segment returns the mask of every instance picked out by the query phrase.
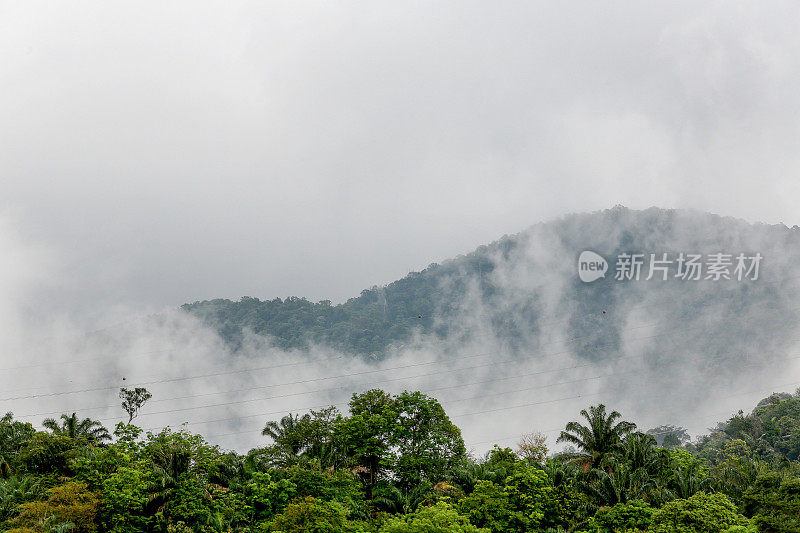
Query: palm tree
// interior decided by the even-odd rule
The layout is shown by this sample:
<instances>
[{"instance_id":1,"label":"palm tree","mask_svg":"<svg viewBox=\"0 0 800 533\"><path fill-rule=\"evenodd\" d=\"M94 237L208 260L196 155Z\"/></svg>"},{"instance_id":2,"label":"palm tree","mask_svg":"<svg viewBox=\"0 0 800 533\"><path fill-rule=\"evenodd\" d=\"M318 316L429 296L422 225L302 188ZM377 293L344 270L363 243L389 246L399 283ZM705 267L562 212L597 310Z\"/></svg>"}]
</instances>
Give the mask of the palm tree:
<instances>
[{"instance_id":1,"label":"palm tree","mask_svg":"<svg viewBox=\"0 0 800 533\"><path fill-rule=\"evenodd\" d=\"M605 405L601 404L597 406L591 406L588 412L584 409L580 413L587 421L589 425L583 425L574 421L568 423L558 438L556 442L566 442L574 445L578 448L578 452L564 454L563 457L569 461L582 465L586 471L592 468L598 468L604 459L609 455L620 450L623 437L635 430L636 425L626 421L617 421L622 415L615 410L607 414Z\"/></svg>"},{"instance_id":2,"label":"palm tree","mask_svg":"<svg viewBox=\"0 0 800 533\"><path fill-rule=\"evenodd\" d=\"M619 463L608 471L601 469L593 469L592 474L579 481L578 485L597 505L612 506L618 503L626 503L633 499L649 498L650 493L659 489L656 481L648 476L647 472L643 469L632 470L626 463Z\"/></svg>"},{"instance_id":3,"label":"palm tree","mask_svg":"<svg viewBox=\"0 0 800 533\"><path fill-rule=\"evenodd\" d=\"M306 447L307 441L305 433L311 416L307 415L302 416L289 414L281 418L280 422L272 421L267 422L267 423L262 431L262 435L271 437L278 448L292 456L296 456Z\"/></svg>"},{"instance_id":4,"label":"palm tree","mask_svg":"<svg viewBox=\"0 0 800 533\"><path fill-rule=\"evenodd\" d=\"M662 448L658 448L657 441L652 435L646 434L639 432L632 432L625 437L622 448L622 455L628 462L633 470L643 468L651 475L656 475L667 470L670 460L670 456L668 451Z\"/></svg>"},{"instance_id":5,"label":"palm tree","mask_svg":"<svg viewBox=\"0 0 800 533\"><path fill-rule=\"evenodd\" d=\"M154 476L147 488L148 500L146 507L149 511L163 511L178 489L180 478L191 471L193 455L192 451L186 443L167 440L162 435L162 440L152 447L150 455L153 466L153 472Z\"/></svg>"},{"instance_id":6,"label":"palm tree","mask_svg":"<svg viewBox=\"0 0 800 533\"><path fill-rule=\"evenodd\" d=\"M673 495L677 498L688 498L696 493L700 491L712 491L712 478L707 475L702 469L700 463L696 462L692 462L675 469L670 485L670 489Z\"/></svg>"},{"instance_id":7,"label":"palm tree","mask_svg":"<svg viewBox=\"0 0 800 533\"><path fill-rule=\"evenodd\" d=\"M55 419L49 418L43 421L43 427L51 430L54 434L68 437L74 440L84 439L98 444L111 439L109 432L100 422L86 418L80 421L75 412L72 415L62 414L60 418L63 422L60 425Z\"/></svg>"},{"instance_id":8,"label":"palm tree","mask_svg":"<svg viewBox=\"0 0 800 533\"><path fill-rule=\"evenodd\" d=\"M219 457L208 474L208 478L209 482L227 488L235 487L240 490L244 484L252 475L253 469L251 468L252 462L250 456L241 456L231 452Z\"/></svg>"},{"instance_id":9,"label":"palm tree","mask_svg":"<svg viewBox=\"0 0 800 533\"><path fill-rule=\"evenodd\" d=\"M410 511L408 499L399 488L392 484L387 482L379 482L373 489L373 495L372 504L380 511L390 513L404 513Z\"/></svg>"},{"instance_id":10,"label":"palm tree","mask_svg":"<svg viewBox=\"0 0 800 533\"><path fill-rule=\"evenodd\" d=\"M596 505L613 505L617 503L625 503L633 499L644 499L655 505L674 498L673 493L667 489L670 456L668 451L657 447L655 437L639 432L632 432L625 436L616 450L608 454L603 458L599 467L591 469L578 479L578 486Z\"/></svg>"},{"instance_id":11,"label":"palm tree","mask_svg":"<svg viewBox=\"0 0 800 533\"><path fill-rule=\"evenodd\" d=\"M568 465L563 462L554 460L547 460L543 467L554 487L559 488L569 487L573 485L578 476L578 472L574 465Z\"/></svg>"},{"instance_id":12,"label":"palm tree","mask_svg":"<svg viewBox=\"0 0 800 533\"><path fill-rule=\"evenodd\" d=\"M19 504L40 498L44 492L44 485L41 480L31 476L20 476L0 481L0 522L7 520L17 514L17 508Z\"/></svg>"},{"instance_id":13,"label":"palm tree","mask_svg":"<svg viewBox=\"0 0 800 533\"><path fill-rule=\"evenodd\" d=\"M763 473L765 466L763 460L756 456L739 456L727 460L720 464L715 466L712 474L714 479L713 486L715 489L725 493L735 500L741 498L748 487L752 486L759 474Z\"/></svg>"},{"instance_id":14,"label":"palm tree","mask_svg":"<svg viewBox=\"0 0 800 533\"><path fill-rule=\"evenodd\" d=\"M0 417L0 479L8 479L12 474L12 466L24 445L32 438L35 432L33 425L14 420L11 411Z\"/></svg>"}]
</instances>

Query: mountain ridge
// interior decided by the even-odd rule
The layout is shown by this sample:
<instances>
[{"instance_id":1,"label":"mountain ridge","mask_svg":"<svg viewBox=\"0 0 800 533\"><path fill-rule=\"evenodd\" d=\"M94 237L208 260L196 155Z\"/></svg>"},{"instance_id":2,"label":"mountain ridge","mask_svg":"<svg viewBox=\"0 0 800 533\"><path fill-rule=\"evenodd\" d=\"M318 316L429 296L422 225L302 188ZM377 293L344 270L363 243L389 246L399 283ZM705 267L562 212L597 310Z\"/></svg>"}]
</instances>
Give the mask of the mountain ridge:
<instances>
[{"instance_id":1,"label":"mountain ridge","mask_svg":"<svg viewBox=\"0 0 800 533\"><path fill-rule=\"evenodd\" d=\"M315 303L299 296L266 300L254 298L203 300L180 307L217 331L234 348L241 347L249 333L265 337L281 349L306 349L312 344L325 345L347 353L381 356L419 336L434 336L442 340L465 334L474 324L471 308L485 314L486 323L476 325L501 338L510 349L531 347L544 316L553 314L566 320L569 331L586 330L587 325L581 317L601 309L611 311L638 298L657 299L663 291L690 304L721 296L743 299L748 292L757 294L759 302L772 297L767 283L715 284L703 281L690 288L687 283L613 283L609 278L590 285L578 281L575 270L577 255L585 249L603 252L609 258L623 251L664 252L699 251L760 252L769 249L762 274L772 283L800 258L800 228L758 223L692 210L650 208L634 211L619 205L607 210L570 214L536 224L516 234L507 235L469 252L409 274L391 283L362 290L361 294L335 306L325 299ZM595 344L621 339L619 334L608 328L592 337ZM584 356L590 356L591 342L573 347ZM565 306L558 303L562 300L571 300ZM656 308L648 312L661 314Z\"/></svg>"}]
</instances>

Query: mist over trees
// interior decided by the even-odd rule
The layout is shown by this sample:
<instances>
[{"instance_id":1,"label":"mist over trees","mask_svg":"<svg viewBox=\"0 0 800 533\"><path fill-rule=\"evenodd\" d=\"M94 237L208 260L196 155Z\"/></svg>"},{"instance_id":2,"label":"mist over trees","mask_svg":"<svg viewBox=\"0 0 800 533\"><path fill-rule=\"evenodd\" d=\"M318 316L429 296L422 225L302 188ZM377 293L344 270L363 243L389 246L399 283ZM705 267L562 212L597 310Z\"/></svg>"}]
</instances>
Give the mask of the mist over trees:
<instances>
[{"instance_id":1,"label":"mist over trees","mask_svg":"<svg viewBox=\"0 0 800 533\"><path fill-rule=\"evenodd\" d=\"M568 347L577 357L601 361L624 348L625 329L631 321L650 320L663 324L656 333L683 332L679 339L670 339L669 349L645 348L663 365L687 352L708 357L755 352L766 359L787 348L799 316L795 300L800 261L800 230L781 226L753 225L740 220L691 211L650 208L641 212L619 206L602 212L569 215L502 238L470 253L428 267L389 284L363 290L360 295L335 305L328 301L313 302L298 296L265 300L246 296L238 301L219 299L185 304L182 308L215 330L235 350L241 347L249 334L262 337L281 349L306 349L313 343L351 354L384 358L421 339L456 345L486 334L513 354L525 355L540 350L557 323L558 333L568 340ZM667 254L674 258L682 252L717 253L762 253L764 260L757 281L685 281L670 275L668 280L646 279L646 267L640 280L614 280L614 258L622 253ZM602 253L612 264L604 279L585 284L576 277L577 255L585 249Z\"/></svg>"},{"instance_id":2,"label":"mist over trees","mask_svg":"<svg viewBox=\"0 0 800 533\"><path fill-rule=\"evenodd\" d=\"M761 365L781 375L795 334L797 230L776 226L759 226L692 212L616 209L547 222L382 287L375 287L340 305L297 298L188 303L178 318L157 316L117 337L103 330L87 337L105 352L137 356L180 346L169 375L134 376L135 364L109 368L110 379L131 388L111 387L125 416L113 429L73 408L34 427L18 409L0 419L0 529L19 533L116 532L265 532L269 531L458 532L755 532L800 532L800 398L794 393L775 393L692 439L686 428L696 428L695 409L714 414L722 406L714 391L723 388L725 395L752 394L750 366ZM583 284L575 273L577 253L588 248L608 258L632 250L672 253L693 250L760 252L766 257L761 280L749 282L599 280ZM224 421L218 437L242 433L248 445L233 451L212 444L215 436L189 432L192 409L215 409L207 422ZM535 422L521 414L490 415L505 408L576 399L582 403L571 416L555 410ZM495 446L482 456L473 454L456 422L488 435ZM125 352L152 323L163 326L165 342L143 342ZM237 410L242 402L282 402L256 418ZM146 430L141 420L168 412L171 428ZM201 395L232 394L203 404L192 404L195 386ZM211 381L230 376L221 389L191 381L198 377ZM148 402L183 401L148 412ZM504 427L510 427L520 441L509 448ZM468 407L449 414L450 402L469 401ZM627 399L654 407L635 411L636 421ZM603 390L603 403L586 400L597 389ZM274 358L275 362L248 364L257 357ZM559 432L547 437L557 416ZM427 378L419 387L405 380ZM355 389L349 402L338 401Z\"/></svg>"}]
</instances>

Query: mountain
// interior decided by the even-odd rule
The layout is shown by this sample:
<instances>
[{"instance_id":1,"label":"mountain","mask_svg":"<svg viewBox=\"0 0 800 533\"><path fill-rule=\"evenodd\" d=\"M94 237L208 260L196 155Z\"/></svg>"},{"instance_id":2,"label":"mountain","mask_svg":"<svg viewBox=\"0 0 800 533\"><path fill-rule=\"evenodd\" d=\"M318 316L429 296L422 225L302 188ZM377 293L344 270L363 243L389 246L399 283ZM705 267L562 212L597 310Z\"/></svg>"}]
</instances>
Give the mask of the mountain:
<instances>
[{"instance_id":1,"label":"mountain","mask_svg":"<svg viewBox=\"0 0 800 533\"><path fill-rule=\"evenodd\" d=\"M646 356L656 364L677 356L710 362L715 357L759 358L765 360L787 352L793 343L797 312L800 251L800 227L758 224L696 211L659 209L633 210L620 206L599 212L569 215L535 225L515 235L507 235L468 254L414 272L386 286L373 287L339 305L296 297L267 300L245 297L237 301L220 299L186 304L181 308L215 329L232 347L241 348L250 334L266 338L282 349L303 349L315 343L349 353L384 357L406 346L426 340L456 345L489 338L494 345L520 357L541 351L560 342L571 355L594 361L627 352ZM577 274L578 256L587 249L607 260L607 275L587 284ZM615 279L616 265L622 254L644 254L640 279ZM678 277L680 254L700 254L701 280ZM650 257L668 260L666 282L660 269L648 280ZM748 269L758 262L758 272L735 271L740 253ZM728 275L715 281L712 264L718 252L717 268Z\"/></svg>"}]
</instances>

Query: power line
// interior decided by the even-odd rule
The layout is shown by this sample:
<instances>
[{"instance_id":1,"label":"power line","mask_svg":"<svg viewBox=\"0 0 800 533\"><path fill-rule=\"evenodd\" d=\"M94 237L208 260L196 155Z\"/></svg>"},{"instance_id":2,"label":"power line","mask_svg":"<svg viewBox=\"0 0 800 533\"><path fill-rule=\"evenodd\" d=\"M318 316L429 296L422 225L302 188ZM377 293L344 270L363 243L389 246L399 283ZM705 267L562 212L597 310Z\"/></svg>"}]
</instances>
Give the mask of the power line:
<instances>
[{"instance_id":1,"label":"power line","mask_svg":"<svg viewBox=\"0 0 800 533\"><path fill-rule=\"evenodd\" d=\"M450 415L450 418L454 418L507 410L536 405L543 403L553 403L573 399L596 396L603 393L593 393L591 394L582 394L565 398L535 402L486 410ZM286 413L286 410L281 410L258 414L182 423L181 427L246 419ZM602 376L596 376L568 381L516 390L510 392L520 392L547 388L584 381L624 374L642 373L644 371L632 371L628 372L612 373ZM332 404L328 403L297 409L297 411L309 410L330 407L341 407L349 404L346 403ZM490 396L502 395L506 393L496 393L442 402L446 404L462 401L481 399ZM151 431L169 428L170 425L158 428L147 428ZM230 434L245 433L250 433L251 431L235 432ZM781 386L793 385L800 382L778 385ZM729 397L735 397L749 393L730 395ZM799 356L793 359L800 359ZM424 392L431 392L430 389Z\"/></svg>"},{"instance_id":2,"label":"power line","mask_svg":"<svg viewBox=\"0 0 800 533\"><path fill-rule=\"evenodd\" d=\"M763 394L767 391L774 391L776 388L800 385L800 381L779 384L764 388L726 396L720 397L722 399L732 398L754 394ZM494 439L470 443L468 446L491 443L495 442L499 442L522 438L525 434L510 436L499 439ZM718 416L730 412L730 410L726 410L704 415L703 419L713 416ZM553 433L563 431L563 428L545 430L534 430L543 433ZM664 431L658 432L646 433L652 435L659 435L672 433L672 431ZM694 418L694 420L700 420L700 418Z\"/></svg>"},{"instance_id":3,"label":"power line","mask_svg":"<svg viewBox=\"0 0 800 533\"><path fill-rule=\"evenodd\" d=\"M494 355L494 351L485 353L462 355L446 360L437 360L358 372L267 385L238 390L233 392L271 388L363 375L367 375L395 370L448 362L457 359L464 359ZM260 398L243 400L149 413L143 413L142 416L161 414L183 410L190 410L238 404L271 399L352 388L353 384L343 386L284 394ZM372 383L390 382L475 369L503 365L519 363L520 358L514 358L503 361L494 361L489 363L464 367L452 368L411 376L406 376L377 381ZM117 390L116 386L99 388L6 398L2 400L12 400L27 399L106 390ZM526 375L536 375L593 366L594 362L584 364L526 373ZM210 376L202 375L140 383L141 384L174 382ZM671 335L673 331L648 336L633 338L627 341L646 340ZM555 352L534 354L543 357L548 357L572 352L572 350L563 350ZM602 362L641 357L639 354L606 359ZM35 413L19 416L28 417L57 414L57 412ZM216 392L196 395L190 395L171 399L184 399L215 394ZM705 325L698 325L691 328L680 328L681 332L706 327ZM87 407L82 410L89 410L116 407L110 406ZM228 371L223 374L248 372L254 369ZM599 346L616 344L615 340L605 343L595 344ZM278 368L285 365L273 365L259 368ZM627 329L639 329L641 325ZM100 420L110 420L110 418Z\"/></svg>"},{"instance_id":4,"label":"power line","mask_svg":"<svg viewBox=\"0 0 800 533\"><path fill-rule=\"evenodd\" d=\"M494 366L500 364L508 364L520 361L516 359L504 362L493 362L486 365L479 365L472 367L464 367L444 370L426 374L422 374L418 376L410 376L390 379L385 382L407 379L412 379L416 377L422 377L426 376L472 369L487 366ZM409 367L447 362L447 360L438 360L429 362L410 365L406 365L399 367L393 367L368 371L367 374L395 370L399 368L407 368ZM595 363L589 363L575 367L571 367L547 370L536 372L533 374L547 373L577 368L587 366L591 366ZM359 372L360 373L348 374L337 376L324 377L311 380L305 380L304 382L339 378L340 377L347 377L353 375L362 375L366 372ZM627 341L633 341L650 339L667 335L671 333L662 333L662 334L630 339ZM549 403L568 400L583 397L587 397L590 395L580 395L572 397L546 401ZM273 384L257 388L264 388L284 386L295 384L298 382L292 382L288 383L283 383ZM538 404L539 402L531 404L524 404L516 406L510 406L498 410L513 409ZM495 412L499 409L493 409L489 411L470 413L466 413L459 415L454 415L454 417L465 416L472 414L483 414L486 412ZM320 391L303 391L305 392L282 395L276 397L284 397L302 394L307 394ZM541 354L535 354L544 356L555 355L561 353L568 353L572 350L565 350L565 351ZM156 414L161 414L180 411L186 409L177 409L175 410L169 410L158 413L145 413L145 415ZM659 324L654 323L628 328L628 330L637 329L644 327ZM474 357L488 355L492 355L493 352L483 354L474 354L470 356L456 358ZM184 378L179 378L180 380L189 379L195 379L201 377L207 377L207 375L201 376L192 376ZM521 376L511 376L488 381L492 381L509 379L513 379ZM626 356L614 359L612 360L627 359L633 357L644 357L641 355L637 356ZM583 378L582 380L596 379L609 376L595 376L597 377ZM699 325L693 328L683 328L682 331L708 326L703 325ZM326 390L335 390L348 388L348 386L331 388ZM190 424L191 425L214 422L214 421L203 421ZM315 360L302 362L302 364L319 362ZM245 372L253 369L233 371L233 373ZM83 391L69 391L62 394L70 394ZM560 383L544 386L547 387L560 385L565 383ZM231 402L222 405L227 405L239 403L244 403L242 402ZM196 408L203 408L214 407L214 405L209 406L200 406ZM116 389L116 387L109 387L101 390L107 390ZM159 382L171 382L175 380L159 380ZM454 401L464 401L468 399L476 399L474 398L468 398ZM244 400L247 401L259 401L263 399L257 399L255 400ZM215 421L232 420L230 419L221 419ZM455 387L443 387L439 389L453 388ZM626 329L622 329L619 333L623 333ZM580 338L587 337L587 335L577 337ZM262 416L265 414L253 415L256 416ZM40 395L36 395L32 397L40 397ZM25 415L28 416L38 416L36 415ZM609 359L602 361L605 363ZM797 339L788 339L792 341ZM565 341L556 341L560 343ZM287 366L285 365L276 365L279 366ZM271 368L275 368L274 364ZM264 368L269 368L271 367L261 367ZM270 399L275 397L265 398ZM598 344L601 346L604 344Z\"/></svg>"},{"instance_id":5,"label":"power line","mask_svg":"<svg viewBox=\"0 0 800 533\"><path fill-rule=\"evenodd\" d=\"M273 369L296 364L294 362L281 365L270 365L251 368L232 370L180 377L138 382L129 386L138 386L178 382L219 376L240 374ZM301 384L358 375L364 375L388 371L442 363L441 358L437 360L359 372L285 383L271 384L263 387L272 387ZM95 392L117 390L118 386L100 387L64 391L0 398L0 401L8 401L58 396L88 392ZM494 352L450 357L447 361L494 355ZM646 337L628 339L628 341L647 340L669 335L671 332L667 332ZM699 324L695 326L681 328L683 332L709 327L705 324ZM573 352L572 350L561 350L563 351L547 354L529 354L547 356ZM600 346L617 344L617 339L607 342L594 345ZM628 329L636 329L645 326L636 326ZM792 311L800 308L796 307L785 311ZM580 337L584 338L592 335L588 334ZM309 362L300 362L299 364L309 364ZM620 334L620 329L615 331Z\"/></svg>"},{"instance_id":6,"label":"power line","mask_svg":"<svg viewBox=\"0 0 800 533\"><path fill-rule=\"evenodd\" d=\"M454 418L458 416L465 416L485 413L536 405L591 397L597 396L603 393L592 393L556 399L543 402L535 402L485 411L479 411L450 416L450 418ZM771 387L720 397L723 399L736 397L759 393L770 390L774 391L776 387L782 387L798 385L800 381L786 383L773 385ZM519 434L519 435L469 443L465 445L470 446L505 441L520 438L526 434ZM217 437L256 433L252 430L212 434L206 435L206 437ZM556 429L542 430L541 433L549 433L560 432L564 428L554 428ZM727 410L705 416L715 416L719 414L731 412ZM180 424L184 426L194 425L208 422L200 422L196 423ZM172 426L165 426L162 428L150 428L150 430L161 429L166 429ZM658 432L649 434L653 435L670 432ZM221 419L217 421L226 421L232 419Z\"/></svg>"}]
</instances>

